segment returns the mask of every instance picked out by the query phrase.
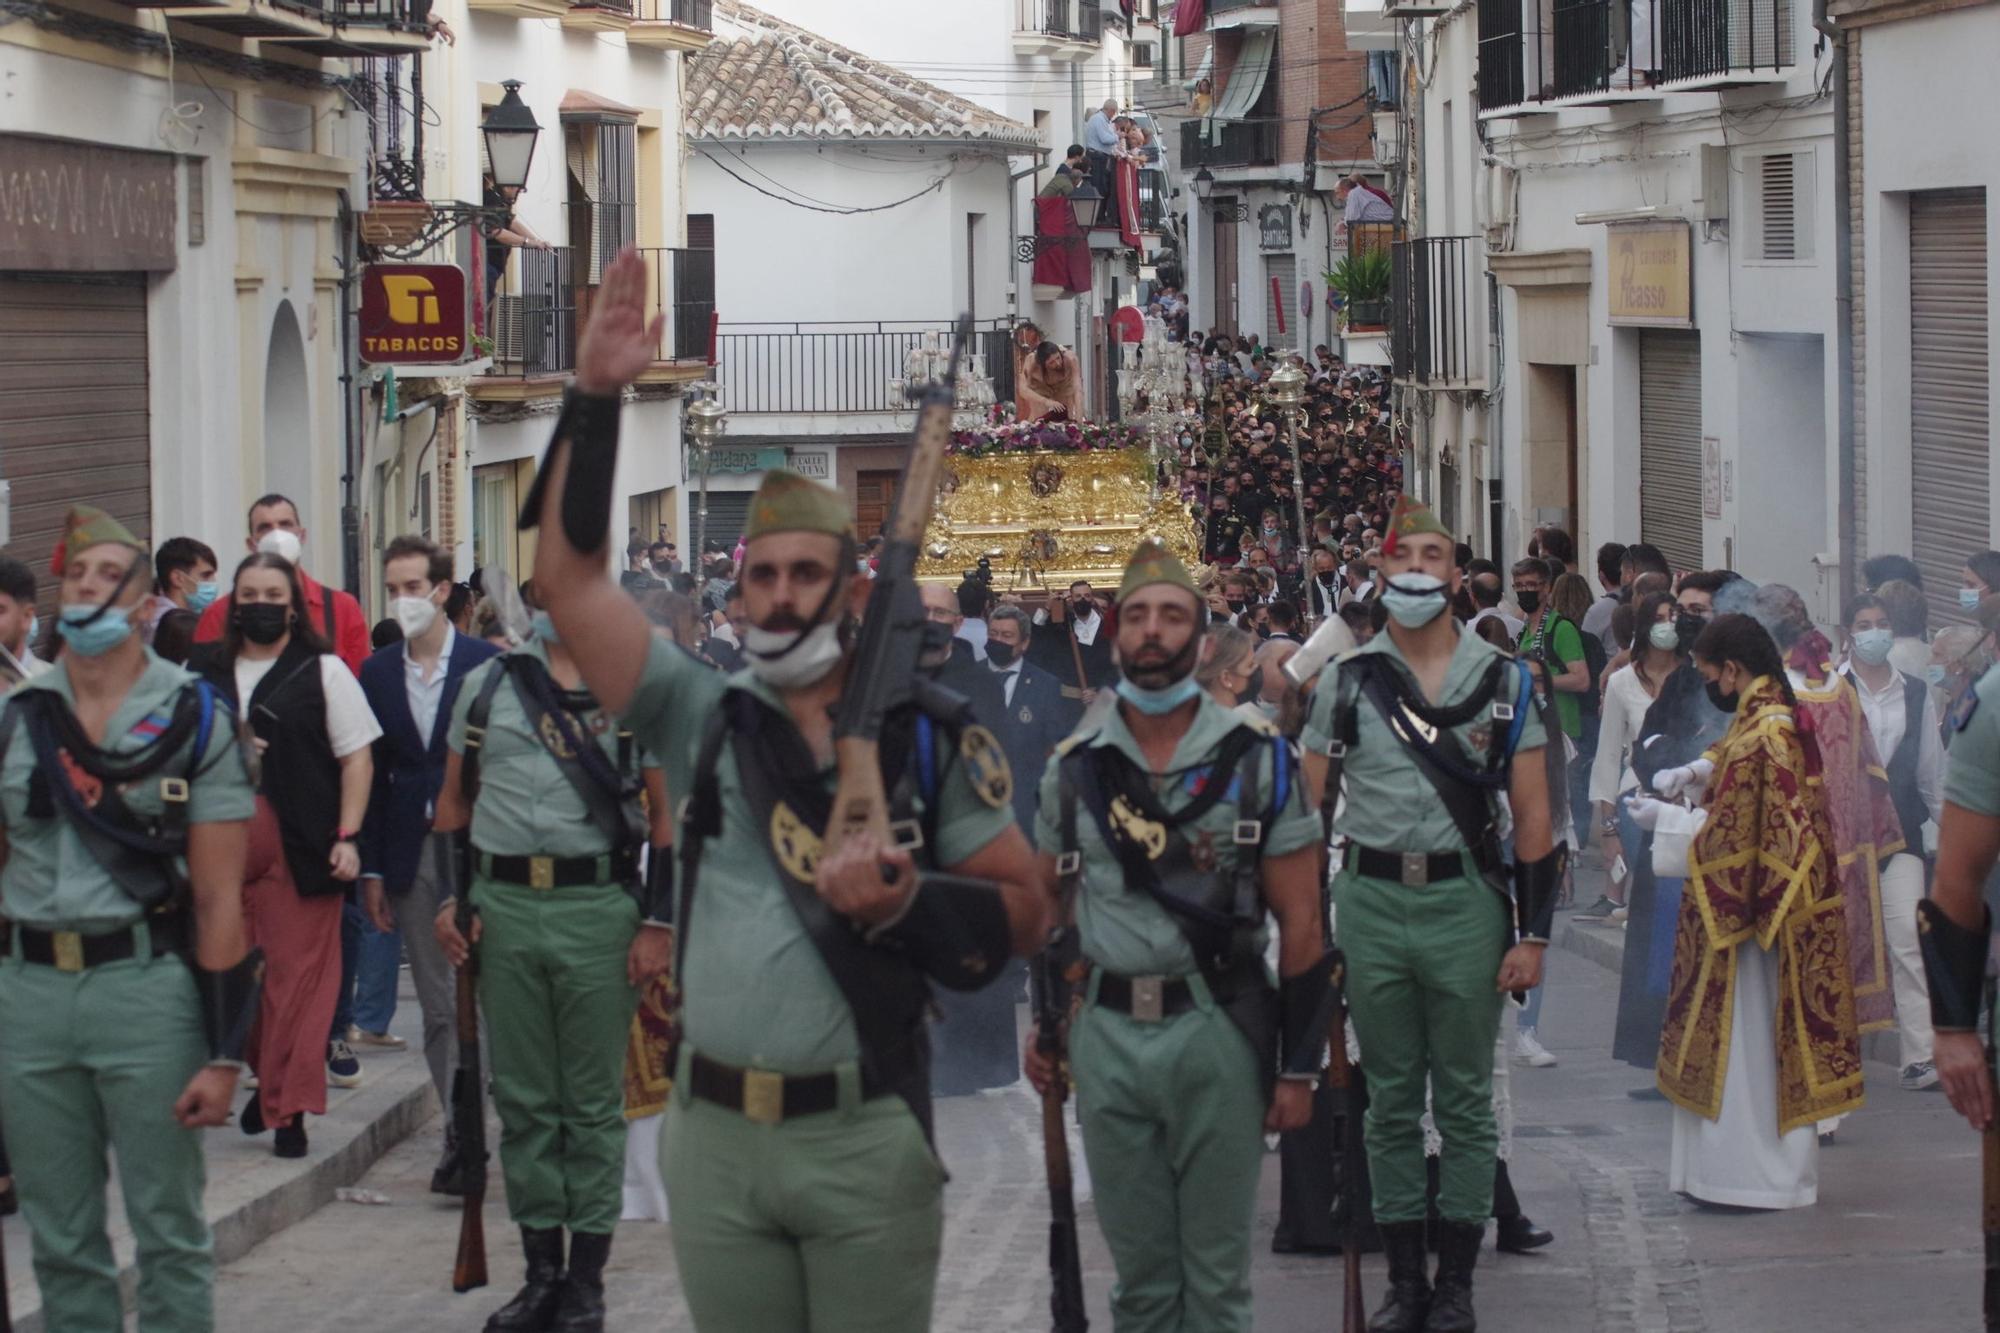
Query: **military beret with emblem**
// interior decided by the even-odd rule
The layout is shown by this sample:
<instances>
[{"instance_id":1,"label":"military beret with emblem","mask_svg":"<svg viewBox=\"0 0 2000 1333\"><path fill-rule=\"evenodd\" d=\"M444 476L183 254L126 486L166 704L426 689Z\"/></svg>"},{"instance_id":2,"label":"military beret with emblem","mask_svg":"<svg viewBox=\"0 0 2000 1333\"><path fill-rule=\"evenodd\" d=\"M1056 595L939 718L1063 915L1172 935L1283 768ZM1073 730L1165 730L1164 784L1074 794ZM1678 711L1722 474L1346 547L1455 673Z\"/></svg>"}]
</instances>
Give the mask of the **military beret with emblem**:
<instances>
[{"instance_id":1,"label":"military beret with emblem","mask_svg":"<svg viewBox=\"0 0 2000 1333\"><path fill-rule=\"evenodd\" d=\"M97 545L112 544L124 546L143 555L147 549L123 523L100 509L87 505L77 505L68 511L62 536L54 549L51 572L58 577L64 573L69 560L72 556Z\"/></svg>"},{"instance_id":2,"label":"military beret with emblem","mask_svg":"<svg viewBox=\"0 0 2000 1333\"><path fill-rule=\"evenodd\" d=\"M839 492L786 469L767 470L751 502L746 534L748 540L779 532L812 532L850 539L854 537L853 521L846 498Z\"/></svg>"},{"instance_id":3,"label":"military beret with emblem","mask_svg":"<svg viewBox=\"0 0 2000 1333\"><path fill-rule=\"evenodd\" d=\"M1199 593L1185 565L1156 538L1148 538L1140 543L1126 567L1118 591L1118 600L1122 601L1144 587L1167 584L1185 589L1199 600Z\"/></svg>"}]
</instances>

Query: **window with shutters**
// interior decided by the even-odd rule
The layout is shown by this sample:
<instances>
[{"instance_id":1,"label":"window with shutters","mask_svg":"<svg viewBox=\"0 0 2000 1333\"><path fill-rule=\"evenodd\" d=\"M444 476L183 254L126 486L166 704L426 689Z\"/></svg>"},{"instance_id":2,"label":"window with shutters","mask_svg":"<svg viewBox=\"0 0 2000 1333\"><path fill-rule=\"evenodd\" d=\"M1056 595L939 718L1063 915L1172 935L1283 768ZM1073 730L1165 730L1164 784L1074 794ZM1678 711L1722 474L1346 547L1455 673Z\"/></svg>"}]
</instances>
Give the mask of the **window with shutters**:
<instances>
[{"instance_id":1,"label":"window with shutters","mask_svg":"<svg viewBox=\"0 0 2000 1333\"><path fill-rule=\"evenodd\" d=\"M1746 212L1750 230L1748 254L1758 262L1782 263L1813 260L1814 254L1812 226L1814 158L1810 152L1787 152L1758 155L1747 160L1744 176L1748 196Z\"/></svg>"},{"instance_id":2,"label":"window with shutters","mask_svg":"<svg viewBox=\"0 0 2000 1333\"><path fill-rule=\"evenodd\" d=\"M606 119L577 119L564 121L569 213L569 238L574 272L579 280L592 286L600 282L603 270L622 249L637 243L636 125L632 122Z\"/></svg>"},{"instance_id":3,"label":"window with shutters","mask_svg":"<svg viewBox=\"0 0 2000 1333\"><path fill-rule=\"evenodd\" d=\"M715 245L714 214L686 214L687 249L713 249Z\"/></svg>"}]
</instances>

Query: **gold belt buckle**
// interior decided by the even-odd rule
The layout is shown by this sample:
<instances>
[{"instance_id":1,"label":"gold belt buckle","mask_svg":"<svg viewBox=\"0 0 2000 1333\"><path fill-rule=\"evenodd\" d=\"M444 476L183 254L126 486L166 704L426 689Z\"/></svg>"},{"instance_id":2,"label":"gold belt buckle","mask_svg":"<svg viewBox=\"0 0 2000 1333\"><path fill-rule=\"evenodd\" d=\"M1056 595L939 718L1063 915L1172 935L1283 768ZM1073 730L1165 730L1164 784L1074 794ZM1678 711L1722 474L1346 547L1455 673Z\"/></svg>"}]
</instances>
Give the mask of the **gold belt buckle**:
<instances>
[{"instance_id":1,"label":"gold belt buckle","mask_svg":"<svg viewBox=\"0 0 2000 1333\"><path fill-rule=\"evenodd\" d=\"M743 1073L742 1113L753 1123L765 1125L778 1125L784 1118L784 1076L774 1072L747 1068Z\"/></svg>"},{"instance_id":2,"label":"gold belt buckle","mask_svg":"<svg viewBox=\"0 0 2000 1333\"><path fill-rule=\"evenodd\" d=\"M52 932L54 965L59 971L73 973L80 972L85 968L81 933L69 931Z\"/></svg>"},{"instance_id":3,"label":"gold belt buckle","mask_svg":"<svg viewBox=\"0 0 2000 1333\"><path fill-rule=\"evenodd\" d=\"M555 886L555 858L548 856L530 856L528 860L529 868L529 887L538 890L552 890Z\"/></svg>"},{"instance_id":4,"label":"gold belt buckle","mask_svg":"<svg viewBox=\"0 0 2000 1333\"><path fill-rule=\"evenodd\" d=\"M1139 1022L1156 1023L1164 1020L1164 978L1157 976L1134 977L1131 982L1131 1004L1130 1017Z\"/></svg>"},{"instance_id":5,"label":"gold belt buckle","mask_svg":"<svg viewBox=\"0 0 2000 1333\"><path fill-rule=\"evenodd\" d=\"M1403 886L1416 888L1427 887L1429 854L1417 852L1404 852L1401 858L1401 882Z\"/></svg>"}]
</instances>

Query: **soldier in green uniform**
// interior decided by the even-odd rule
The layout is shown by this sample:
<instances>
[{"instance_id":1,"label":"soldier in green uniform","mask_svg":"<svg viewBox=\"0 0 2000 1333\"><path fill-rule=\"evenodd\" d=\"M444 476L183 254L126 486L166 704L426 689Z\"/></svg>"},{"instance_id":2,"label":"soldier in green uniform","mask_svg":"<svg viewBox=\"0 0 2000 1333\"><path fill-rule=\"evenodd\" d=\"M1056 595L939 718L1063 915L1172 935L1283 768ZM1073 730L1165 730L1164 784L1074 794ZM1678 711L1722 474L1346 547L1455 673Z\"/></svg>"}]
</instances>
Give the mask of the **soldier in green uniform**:
<instances>
[{"instance_id":1,"label":"soldier in green uniform","mask_svg":"<svg viewBox=\"0 0 2000 1333\"><path fill-rule=\"evenodd\" d=\"M1947 724L1955 731L1949 750L1935 873L1929 897L1918 903L1919 942L1926 968L1935 1033L1934 1064L1950 1101L1976 1130L1986 1130L1996 1114L1993 1077L1978 1033L1993 922L1983 890L2000 855L2000 671L1990 670L1960 699Z\"/></svg>"},{"instance_id":2,"label":"soldier in green uniform","mask_svg":"<svg viewBox=\"0 0 2000 1333\"><path fill-rule=\"evenodd\" d=\"M121 524L93 508L72 509L54 565L62 580L59 632L65 648L55 667L14 691L0 717L0 910L6 920L0 968L0 1103L50 1333L95 1333L124 1327L117 1266L106 1230L106 1160L113 1155L139 1259L138 1317L147 1333L212 1329L213 1256L202 1203L204 1175L200 1130L228 1118L260 972L258 956L247 952L240 897L253 790L229 706L189 673L152 655L132 621L147 592L145 548Z\"/></svg>"},{"instance_id":3,"label":"soldier in green uniform","mask_svg":"<svg viewBox=\"0 0 2000 1333\"><path fill-rule=\"evenodd\" d=\"M1345 803L1334 825L1344 851L1333 889L1348 1001L1369 1081L1365 1133L1374 1209L1389 1261L1391 1290L1368 1326L1372 1333L1471 1333L1472 1274L1491 1206L1498 1136L1491 1105L1492 1056L1504 993L1537 985L1561 872L1561 852L1553 843L1542 749L1546 737L1522 664L1460 627L1446 611L1459 579L1451 534L1423 505L1400 500L1382 550L1388 630L1321 671L1301 741L1315 799L1344 782ZM1434 1293L1425 1270L1426 1169L1422 1127L1428 1081L1434 1123L1442 1138L1439 1257ZM1504 791L1514 824L1512 886L1499 849Z\"/></svg>"},{"instance_id":4,"label":"soldier in green uniform","mask_svg":"<svg viewBox=\"0 0 2000 1333\"><path fill-rule=\"evenodd\" d=\"M510 1214L520 1229L527 1274L524 1288L486 1322L487 1333L601 1333L605 1312L602 1271L621 1210L625 1140L623 1071L627 1034L639 987L666 968L671 944L671 828L660 771L640 764L635 740L597 705L545 611L536 610L528 642L473 669L457 694L448 739L450 751L433 827L440 832L470 831L452 882L471 895L470 941L459 931L457 900L446 899L434 922L441 948L456 968L477 944L480 1003L489 1033L493 1096L502 1124L501 1156ZM640 849L652 842L646 881L640 882Z\"/></svg>"},{"instance_id":5,"label":"soldier in green uniform","mask_svg":"<svg viewBox=\"0 0 2000 1333\"><path fill-rule=\"evenodd\" d=\"M1083 1137L1103 1231L1118 1273L1110 1301L1118 1333L1227 1332L1251 1328L1250 1267L1256 1192L1265 1134L1305 1125L1330 1019L1329 970L1318 906L1318 825L1306 805L1292 747L1269 724L1221 708L1194 680L1207 610L1184 566L1160 545L1143 544L1125 571L1118 598L1118 705L1062 743L1043 774L1036 840L1089 970L1068 1040ZM1264 959L1266 909L1279 920L1282 989L1273 987ZM1030 1038L1026 1072L1040 1089L1053 1072Z\"/></svg>"},{"instance_id":6,"label":"soldier in green uniform","mask_svg":"<svg viewBox=\"0 0 2000 1333\"><path fill-rule=\"evenodd\" d=\"M706 1330L867 1330L891 1333L928 1329L941 1240L943 1171L928 1140L927 1001L930 980L969 989L999 976L1008 955L1038 950L1046 933L1046 902L1025 836L1013 820L1007 767L990 733L922 706L892 711L881 744L884 785L896 814L896 846L859 835L821 849L837 774L831 713L849 679L856 618L866 596L847 499L788 471L768 473L751 503L743 570L746 669L726 678L650 632L646 618L606 574L620 391L651 359L658 329L646 327L643 263L628 251L607 271L578 360L577 378L522 520L540 526L534 582L594 696L627 722L686 806L677 840L677 949L683 1032L660 1148L679 1271L696 1326Z\"/></svg>"}]
</instances>

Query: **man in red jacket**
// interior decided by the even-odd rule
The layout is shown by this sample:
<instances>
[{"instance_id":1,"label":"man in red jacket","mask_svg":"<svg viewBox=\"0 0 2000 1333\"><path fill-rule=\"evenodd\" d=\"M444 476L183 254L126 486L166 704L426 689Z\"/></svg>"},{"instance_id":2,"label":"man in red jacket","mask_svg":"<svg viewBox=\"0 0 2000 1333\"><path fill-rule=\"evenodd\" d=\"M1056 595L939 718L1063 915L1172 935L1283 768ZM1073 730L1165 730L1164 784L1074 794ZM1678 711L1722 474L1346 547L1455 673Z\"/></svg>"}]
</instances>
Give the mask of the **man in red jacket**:
<instances>
[{"instance_id":1,"label":"man in red jacket","mask_svg":"<svg viewBox=\"0 0 2000 1333\"><path fill-rule=\"evenodd\" d=\"M305 595L307 613L313 628L330 642L333 651L357 676L371 649L367 624L357 600L350 593L315 582L303 569L301 554L307 535L300 522L295 502L282 495L270 494L259 498L249 509L246 548L251 554L263 550L278 554L298 567ZM195 640L198 644L222 639L234 604L232 596L222 596L208 606L197 626Z\"/></svg>"}]
</instances>

